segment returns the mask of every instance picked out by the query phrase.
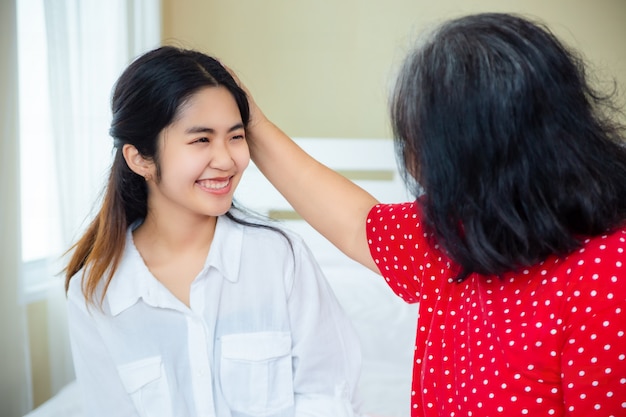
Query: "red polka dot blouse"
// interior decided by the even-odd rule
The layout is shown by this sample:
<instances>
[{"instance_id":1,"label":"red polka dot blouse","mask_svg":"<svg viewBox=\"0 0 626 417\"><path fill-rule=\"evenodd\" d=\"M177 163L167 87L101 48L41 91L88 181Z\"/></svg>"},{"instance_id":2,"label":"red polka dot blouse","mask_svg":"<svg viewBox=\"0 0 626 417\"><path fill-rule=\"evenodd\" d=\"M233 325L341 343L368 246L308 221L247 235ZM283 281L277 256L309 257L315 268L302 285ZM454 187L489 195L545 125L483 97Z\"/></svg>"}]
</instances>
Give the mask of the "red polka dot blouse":
<instances>
[{"instance_id":1,"label":"red polka dot blouse","mask_svg":"<svg viewBox=\"0 0 626 417\"><path fill-rule=\"evenodd\" d=\"M470 275L462 284L452 281L458 269L437 244L431 243L421 223L421 215L416 203L376 205L370 212L366 223L370 251L384 278L395 293L409 303L419 303L411 400L412 416L475 416L581 416L626 416L626 228L609 235L589 239L581 249L564 258L552 257L537 265L501 278Z\"/></svg>"}]
</instances>

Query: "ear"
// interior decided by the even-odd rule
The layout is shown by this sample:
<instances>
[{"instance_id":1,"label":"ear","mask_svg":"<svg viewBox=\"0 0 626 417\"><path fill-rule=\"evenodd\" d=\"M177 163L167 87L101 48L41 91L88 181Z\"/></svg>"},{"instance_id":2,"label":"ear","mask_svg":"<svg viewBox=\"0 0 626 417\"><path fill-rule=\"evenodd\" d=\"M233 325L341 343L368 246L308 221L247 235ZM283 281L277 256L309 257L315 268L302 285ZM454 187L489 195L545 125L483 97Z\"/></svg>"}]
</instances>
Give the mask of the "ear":
<instances>
[{"instance_id":1,"label":"ear","mask_svg":"<svg viewBox=\"0 0 626 417\"><path fill-rule=\"evenodd\" d=\"M132 171L148 180L152 177L153 162L143 157L139 152L135 146L129 144L125 144L122 149L123 155L127 164Z\"/></svg>"}]
</instances>

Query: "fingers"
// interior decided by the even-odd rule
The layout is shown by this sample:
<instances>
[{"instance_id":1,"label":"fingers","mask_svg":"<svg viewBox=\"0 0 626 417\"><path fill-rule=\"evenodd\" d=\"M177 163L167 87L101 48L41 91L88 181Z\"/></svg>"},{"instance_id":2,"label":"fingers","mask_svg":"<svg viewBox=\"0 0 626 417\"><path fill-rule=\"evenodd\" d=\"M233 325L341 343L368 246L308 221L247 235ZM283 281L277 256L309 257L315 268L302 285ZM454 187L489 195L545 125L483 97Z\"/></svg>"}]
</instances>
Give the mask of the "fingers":
<instances>
[{"instance_id":1,"label":"fingers","mask_svg":"<svg viewBox=\"0 0 626 417\"><path fill-rule=\"evenodd\" d=\"M265 120L265 116L257 105L249 90L232 69L226 65L222 64L226 70L230 73L239 86L245 93L247 97L248 101L250 115L250 119L248 123L248 129L251 129L255 126L261 121Z\"/></svg>"}]
</instances>

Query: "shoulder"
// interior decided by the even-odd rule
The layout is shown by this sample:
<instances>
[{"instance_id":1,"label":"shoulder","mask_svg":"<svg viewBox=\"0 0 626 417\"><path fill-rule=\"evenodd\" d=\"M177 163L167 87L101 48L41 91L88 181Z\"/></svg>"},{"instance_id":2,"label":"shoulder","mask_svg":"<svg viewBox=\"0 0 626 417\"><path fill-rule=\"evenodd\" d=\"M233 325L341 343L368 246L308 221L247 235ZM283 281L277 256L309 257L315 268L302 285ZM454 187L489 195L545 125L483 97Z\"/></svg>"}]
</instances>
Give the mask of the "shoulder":
<instances>
[{"instance_id":1,"label":"shoulder","mask_svg":"<svg viewBox=\"0 0 626 417\"><path fill-rule=\"evenodd\" d=\"M582 247L565 258L562 269L567 277L564 293L570 314L584 321L603 312L613 315L617 308L620 312L626 304L626 229L621 229L612 233L587 239ZM626 315L623 315L622 320L626 320Z\"/></svg>"},{"instance_id":2,"label":"shoulder","mask_svg":"<svg viewBox=\"0 0 626 417\"><path fill-rule=\"evenodd\" d=\"M219 250L231 252L226 248L236 249L241 259L247 260L239 263L239 274L258 277L259 270L264 272L264 285L269 288L273 283L283 285L289 295L297 282L300 289L303 283L310 283L321 278L323 274L312 252L301 236L277 222L256 217L244 217L237 215L237 219L247 223L239 223L229 218L225 218L231 233L221 242L226 244Z\"/></svg>"},{"instance_id":3,"label":"shoulder","mask_svg":"<svg viewBox=\"0 0 626 417\"><path fill-rule=\"evenodd\" d=\"M583 248L580 252L582 257L593 258L594 264L604 264L604 266L611 268L617 268L621 270L624 267L623 262L626 255L626 227L622 227L611 233L606 234L587 239L584 244Z\"/></svg>"},{"instance_id":4,"label":"shoulder","mask_svg":"<svg viewBox=\"0 0 626 417\"><path fill-rule=\"evenodd\" d=\"M421 210L416 202L406 202L408 203L388 204L378 204L371 209L366 220L366 233L370 250L374 250L377 252L385 252L391 250L397 250L404 251L406 245L414 246L419 244L428 237L424 232L424 229L421 224L422 220Z\"/></svg>"},{"instance_id":5,"label":"shoulder","mask_svg":"<svg viewBox=\"0 0 626 417\"><path fill-rule=\"evenodd\" d=\"M94 296L92 301L89 301L86 296L84 290L84 283L86 279L86 275L84 275L85 267L79 271L71 278L66 295L69 310L71 313L69 317L70 322L75 322L77 318L74 314L91 316L102 313L98 304L99 300L101 299L103 286L99 285Z\"/></svg>"},{"instance_id":6,"label":"shoulder","mask_svg":"<svg viewBox=\"0 0 626 417\"><path fill-rule=\"evenodd\" d=\"M424 225L422 212L418 202L409 202L393 204L378 204L371 209L367 219L366 230L370 251L374 259L383 255L391 255L396 259L410 258L412 262L416 261L415 255L420 254L420 262L426 262L431 261L448 263L449 259L432 234Z\"/></svg>"},{"instance_id":7,"label":"shoulder","mask_svg":"<svg viewBox=\"0 0 626 417\"><path fill-rule=\"evenodd\" d=\"M85 297L82 290L83 284L84 275L85 267L73 275L70 280L67 291L67 297L69 301L75 302L79 300L83 300L84 302Z\"/></svg>"},{"instance_id":8,"label":"shoulder","mask_svg":"<svg viewBox=\"0 0 626 417\"><path fill-rule=\"evenodd\" d=\"M376 232L378 225L394 226L398 224L403 225L419 225L422 218L421 210L417 201L412 202L387 204L376 204L370 211L367 218L368 230L373 228Z\"/></svg>"},{"instance_id":9,"label":"shoulder","mask_svg":"<svg viewBox=\"0 0 626 417\"><path fill-rule=\"evenodd\" d=\"M626 281L626 228L621 228L613 232L585 239L582 247L568 255L565 259L566 264L569 268L568 271L590 279L595 281L602 276L607 277L614 277L613 281L618 280ZM622 282L622 285L626 286L626 282Z\"/></svg>"},{"instance_id":10,"label":"shoulder","mask_svg":"<svg viewBox=\"0 0 626 417\"><path fill-rule=\"evenodd\" d=\"M133 276L137 276L143 267L145 267L142 259L135 247L132 238L132 230L140 223L136 223L127 228L126 237L119 261L115 268L110 264L100 277L91 277L92 263L88 263L71 277L68 287L67 294L68 301L76 302L80 304L85 304L86 299L85 290L89 279L97 281L93 295L90 303L97 304L108 299L111 292L115 292L116 287L120 284L124 284L128 281L120 278L128 275ZM110 275L112 270L114 271L111 277Z\"/></svg>"},{"instance_id":11,"label":"shoulder","mask_svg":"<svg viewBox=\"0 0 626 417\"><path fill-rule=\"evenodd\" d=\"M394 204L380 204L373 207L370 212L367 219L366 230L370 253L380 272L388 284L396 294L408 302L417 302L422 290L421 285L425 282L436 282L431 280L432 276L443 277L456 275L456 266L423 225L423 216L418 202L409 202Z\"/></svg>"},{"instance_id":12,"label":"shoulder","mask_svg":"<svg viewBox=\"0 0 626 417\"><path fill-rule=\"evenodd\" d=\"M232 231L241 234L241 244L247 246L255 246L261 251L269 251L277 254L284 251L294 252L299 252L307 248L305 242L301 236L287 228L281 223L265 217L248 213L240 210L231 210L231 214L234 219L222 216L222 222L228 225L228 229Z\"/></svg>"}]
</instances>

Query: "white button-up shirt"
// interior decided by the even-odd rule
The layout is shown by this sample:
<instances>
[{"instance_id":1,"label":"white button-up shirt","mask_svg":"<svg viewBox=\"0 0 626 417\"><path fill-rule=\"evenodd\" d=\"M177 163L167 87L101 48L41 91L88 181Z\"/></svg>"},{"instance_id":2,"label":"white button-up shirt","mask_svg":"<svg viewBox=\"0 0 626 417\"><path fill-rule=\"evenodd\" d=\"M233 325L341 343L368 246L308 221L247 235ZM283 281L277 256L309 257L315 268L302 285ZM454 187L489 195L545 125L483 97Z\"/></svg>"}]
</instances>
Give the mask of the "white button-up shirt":
<instances>
[{"instance_id":1,"label":"white button-up shirt","mask_svg":"<svg viewBox=\"0 0 626 417\"><path fill-rule=\"evenodd\" d=\"M214 239L203 269L191 284L190 308L172 295L149 271L133 243L129 227L123 257L107 291L102 307L87 305L81 290L81 273L71 280L68 295L69 323L75 369L87 416L123 417L128 416L190 417L305 416L336 417L357 415L356 388L359 376L361 357L357 336L308 249L299 237L290 235L291 244L277 232L238 224L223 216L218 218Z\"/></svg>"}]
</instances>

